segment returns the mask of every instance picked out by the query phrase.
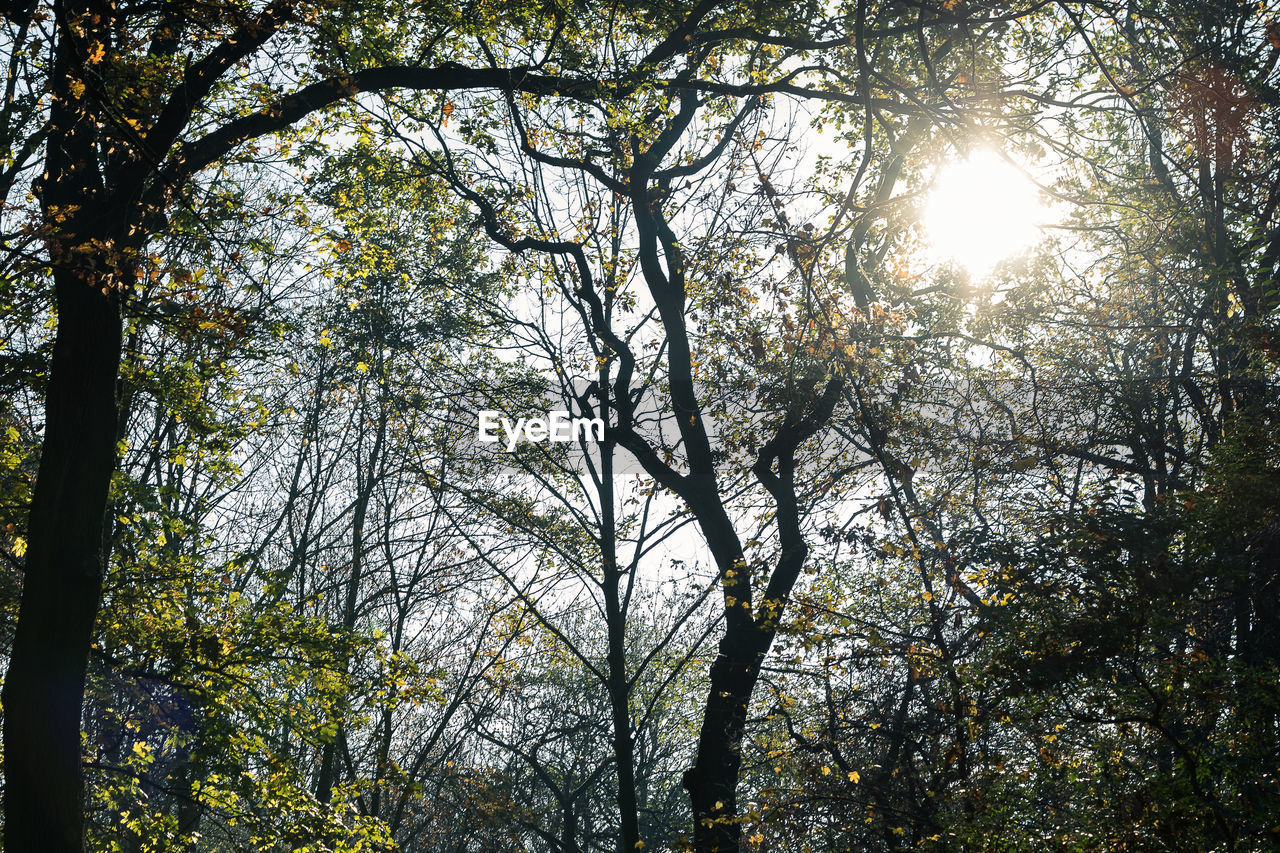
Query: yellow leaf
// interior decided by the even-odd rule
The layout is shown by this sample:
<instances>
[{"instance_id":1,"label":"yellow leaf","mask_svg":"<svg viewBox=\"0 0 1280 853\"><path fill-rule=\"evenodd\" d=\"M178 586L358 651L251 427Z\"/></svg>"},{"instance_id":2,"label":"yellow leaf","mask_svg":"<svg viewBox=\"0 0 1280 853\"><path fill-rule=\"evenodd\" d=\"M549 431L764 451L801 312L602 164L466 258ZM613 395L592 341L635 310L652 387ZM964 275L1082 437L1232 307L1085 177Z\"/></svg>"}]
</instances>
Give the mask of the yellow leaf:
<instances>
[{"instance_id":1,"label":"yellow leaf","mask_svg":"<svg viewBox=\"0 0 1280 853\"><path fill-rule=\"evenodd\" d=\"M1235 293L1228 293L1228 298L1227 317L1233 317L1244 309L1239 299Z\"/></svg>"}]
</instances>

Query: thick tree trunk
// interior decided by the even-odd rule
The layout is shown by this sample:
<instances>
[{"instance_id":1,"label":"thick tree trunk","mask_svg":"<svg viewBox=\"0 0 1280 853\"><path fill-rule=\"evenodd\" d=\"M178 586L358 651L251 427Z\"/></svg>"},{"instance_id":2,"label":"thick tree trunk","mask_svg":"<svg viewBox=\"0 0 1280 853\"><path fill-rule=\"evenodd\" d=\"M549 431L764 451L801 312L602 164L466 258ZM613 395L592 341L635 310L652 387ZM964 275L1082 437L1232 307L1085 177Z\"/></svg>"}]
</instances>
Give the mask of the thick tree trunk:
<instances>
[{"instance_id":1,"label":"thick tree trunk","mask_svg":"<svg viewBox=\"0 0 1280 853\"><path fill-rule=\"evenodd\" d=\"M39 186L55 292L57 327L46 397L45 434L28 523L28 544L19 617L3 689L5 801L4 849L10 853L82 853L84 831L84 785L81 749L81 719L86 671L104 572L103 533L110 481L116 463L117 419L117 378L123 338L119 296L136 267L140 237L104 194L97 149L99 126L85 97L88 92L73 27L84 37L109 43L105 17L59 7L46 168Z\"/></svg>"},{"instance_id":2,"label":"thick tree trunk","mask_svg":"<svg viewBox=\"0 0 1280 853\"><path fill-rule=\"evenodd\" d=\"M683 782L689 795L694 817L694 849L700 853L736 853L740 850L741 822L737 806L736 792L741 766L741 748L749 702L756 683L767 644L763 640L742 636L743 632L729 631L720 643L718 655L710 671L710 691L706 701L695 766L686 772Z\"/></svg>"},{"instance_id":3,"label":"thick tree trunk","mask_svg":"<svg viewBox=\"0 0 1280 853\"><path fill-rule=\"evenodd\" d=\"M4 688L5 851L14 853L82 853L84 791L81 750L81 711L90 644L102 589L102 550L104 514L116 455L117 410L115 393L123 330L116 291L103 286L84 262L55 271L58 324L47 396L45 435L29 521L27 558L20 613Z\"/></svg>"}]
</instances>

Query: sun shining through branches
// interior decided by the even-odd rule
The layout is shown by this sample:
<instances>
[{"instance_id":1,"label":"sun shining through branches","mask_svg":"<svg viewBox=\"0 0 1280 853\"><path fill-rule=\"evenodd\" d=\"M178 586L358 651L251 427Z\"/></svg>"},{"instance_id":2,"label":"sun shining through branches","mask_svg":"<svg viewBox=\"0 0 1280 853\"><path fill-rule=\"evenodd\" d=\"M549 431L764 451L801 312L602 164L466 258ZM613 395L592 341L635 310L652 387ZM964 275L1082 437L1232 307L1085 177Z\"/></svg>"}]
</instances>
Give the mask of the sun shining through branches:
<instances>
[{"instance_id":1,"label":"sun shining through branches","mask_svg":"<svg viewBox=\"0 0 1280 853\"><path fill-rule=\"evenodd\" d=\"M1001 261L1021 253L1037 241L1046 214L1035 185L1022 171L989 149L974 150L966 159L944 164L936 173L923 210L923 221L927 239L938 260L956 262L975 277L986 275Z\"/></svg>"}]
</instances>

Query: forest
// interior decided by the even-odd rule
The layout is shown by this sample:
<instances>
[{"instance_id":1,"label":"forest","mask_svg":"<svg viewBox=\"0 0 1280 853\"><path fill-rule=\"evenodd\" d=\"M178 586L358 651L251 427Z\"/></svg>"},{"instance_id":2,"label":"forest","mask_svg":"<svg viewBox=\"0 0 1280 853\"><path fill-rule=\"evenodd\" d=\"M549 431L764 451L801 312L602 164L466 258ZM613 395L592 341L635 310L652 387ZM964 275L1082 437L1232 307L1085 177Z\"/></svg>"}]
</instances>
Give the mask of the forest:
<instances>
[{"instance_id":1,"label":"forest","mask_svg":"<svg viewBox=\"0 0 1280 853\"><path fill-rule=\"evenodd\" d=\"M0 181L0 640L3 848L8 853L634 853L1272 851L1280 842L1280 4L1260 0L4 0Z\"/></svg>"}]
</instances>

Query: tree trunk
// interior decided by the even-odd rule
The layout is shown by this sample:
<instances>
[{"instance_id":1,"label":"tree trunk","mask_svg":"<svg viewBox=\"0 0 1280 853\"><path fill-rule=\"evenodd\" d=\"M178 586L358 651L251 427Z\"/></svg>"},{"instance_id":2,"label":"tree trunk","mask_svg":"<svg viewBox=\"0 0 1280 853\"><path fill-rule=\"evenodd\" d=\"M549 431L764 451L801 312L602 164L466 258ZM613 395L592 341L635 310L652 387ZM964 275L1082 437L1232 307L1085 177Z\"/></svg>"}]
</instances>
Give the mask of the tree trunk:
<instances>
[{"instance_id":1,"label":"tree trunk","mask_svg":"<svg viewBox=\"0 0 1280 853\"><path fill-rule=\"evenodd\" d=\"M694 817L694 849L700 853L739 853L742 823L737 808L736 792L741 765L741 749L748 705L757 680L767 645L761 642L751 642L739 632L726 632L719 645L718 654L710 672L710 690L705 706L695 766L685 773L683 783L689 795Z\"/></svg>"},{"instance_id":2,"label":"tree trunk","mask_svg":"<svg viewBox=\"0 0 1280 853\"><path fill-rule=\"evenodd\" d=\"M47 396L45 435L28 526L28 550L19 618L4 688L5 850L9 853L82 853L84 832L81 713L89 651L102 588L102 549L104 515L116 454L117 409L115 393L123 330L116 290L107 286L82 263L54 270L58 323Z\"/></svg>"},{"instance_id":3,"label":"tree trunk","mask_svg":"<svg viewBox=\"0 0 1280 853\"><path fill-rule=\"evenodd\" d=\"M4 849L10 853L82 853L84 831L81 714L89 652L102 589L104 520L117 445L117 380L123 337L119 294L133 282L141 237L104 193L96 146L99 127L89 103L74 26L81 38L109 43L105 16L58 9L59 37L54 57L45 170L38 183L55 292L57 327L46 397L45 433L28 522L28 546L19 616L3 689L5 802Z\"/></svg>"},{"instance_id":4,"label":"tree trunk","mask_svg":"<svg viewBox=\"0 0 1280 853\"><path fill-rule=\"evenodd\" d=\"M620 589L623 575L618 566L617 553L614 483L614 442L608 441L600 443L602 472L599 490L602 522L600 543L603 566L603 591L608 639L607 671L607 687L612 719L612 743L617 775L617 805L619 813L619 850L631 853L644 847L639 831L638 810L635 776L635 761L630 709L631 687L627 669L627 658L625 646L626 608Z\"/></svg>"}]
</instances>

